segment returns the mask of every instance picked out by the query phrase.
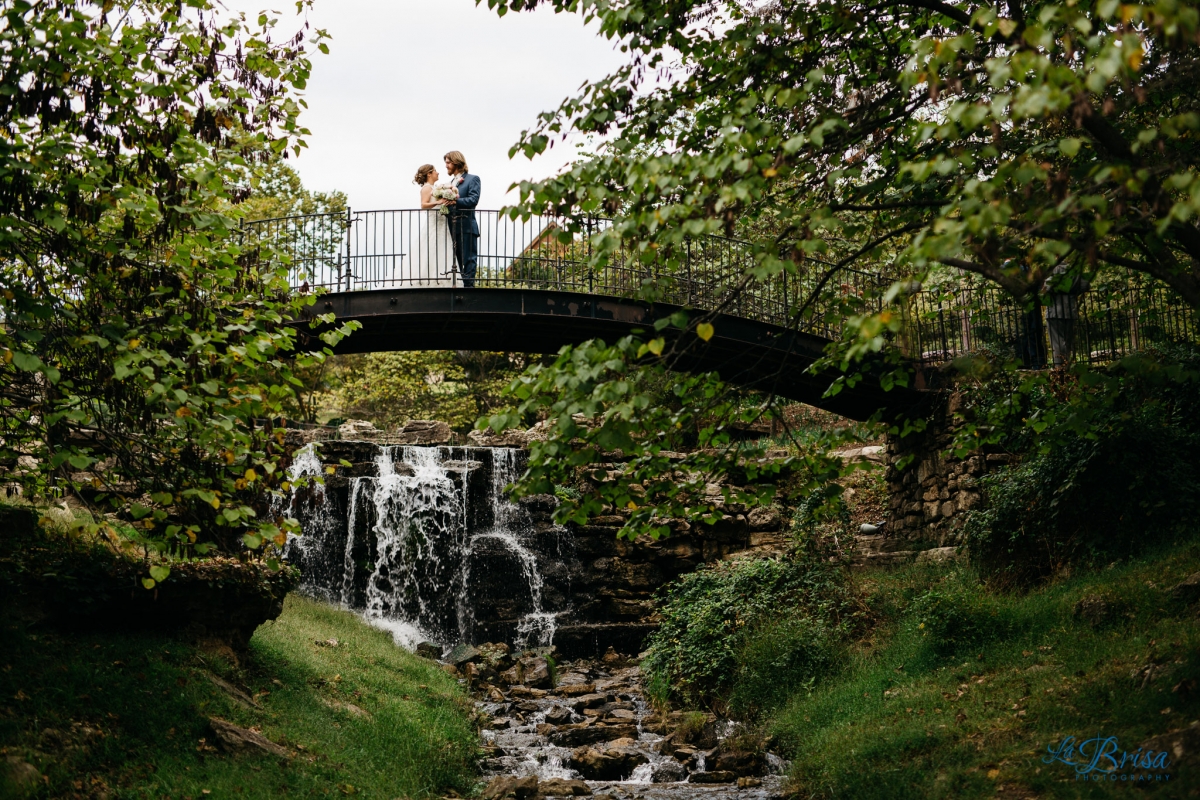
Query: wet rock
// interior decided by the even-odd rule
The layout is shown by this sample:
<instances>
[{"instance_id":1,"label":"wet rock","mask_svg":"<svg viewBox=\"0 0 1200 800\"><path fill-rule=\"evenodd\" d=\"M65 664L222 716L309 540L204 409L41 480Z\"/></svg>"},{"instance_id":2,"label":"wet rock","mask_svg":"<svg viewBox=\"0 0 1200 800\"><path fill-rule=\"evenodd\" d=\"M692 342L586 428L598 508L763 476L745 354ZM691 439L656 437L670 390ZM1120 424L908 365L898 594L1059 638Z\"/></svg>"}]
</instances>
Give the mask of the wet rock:
<instances>
[{"instance_id":1,"label":"wet rock","mask_svg":"<svg viewBox=\"0 0 1200 800\"><path fill-rule=\"evenodd\" d=\"M426 446L447 444L451 437L451 429L449 424L440 421L418 420L410 420L390 437L395 444L404 445L415 445Z\"/></svg>"},{"instance_id":2,"label":"wet rock","mask_svg":"<svg viewBox=\"0 0 1200 800\"><path fill-rule=\"evenodd\" d=\"M513 697L527 697L536 699L540 699L547 696L550 693L546 690L528 687L523 685L514 685L509 688L509 695Z\"/></svg>"},{"instance_id":3,"label":"wet rock","mask_svg":"<svg viewBox=\"0 0 1200 800\"><path fill-rule=\"evenodd\" d=\"M652 770L651 777L651 783L667 783L684 781L688 776L688 770L683 764L671 761L667 761L658 765Z\"/></svg>"},{"instance_id":4,"label":"wet rock","mask_svg":"<svg viewBox=\"0 0 1200 800\"><path fill-rule=\"evenodd\" d=\"M285 748L258 733L242 728L222 719L213 717L208 720L216 737L228 750L242 750L255 748L276 756L285 757L291 755Z\"/></svg>"},{"instance_id":5,"label":"wet rock","mask_svg":"<svg viewBox=\"0 0 1200 800\"><path fill-rule=\"evenodd\" d=\"M481 795L481 800L501 800L505 798L514 798L514 800L523 800L537 795L539 791L539 782L537 776L516 777L512 776L499 776L491 780Z\"/></svg>"},{"instance_id":6,"label":"wet rock","mask_svg":"<svg viewBox=\"0 0 1200 800\"><path fill-rule=\"evenodd\" d=\"M579 672L566 672L558 676L558 688L562 688L572 686L588 685L590 682L588 676Z\"/></svg>"},{"instance_id":7,"label":"wet rock","mask_svg":"<svg viewBox=\"0 0 1200 800\"><path fill-rule=\"evenodd\" d=\"M460 667L465 664L476 660L480 658L480 651L473 646L465 643L460 643L454 647L445 659L447 663Z\"/></svg>"},{"instance_id":8,"label":"wet rock","mask_svg":"<svg viewBox=\"0 0 1200 800\"><path fill-rule=\"evenodd\" d=\"M687 747L679 747L672 752L669 750L661 750L665 753L670 752L675 759L691 768L697 763L698 752L695 748Z\"/></svg>"},{"instance_id":9,"label":"wet rock","mask_svg":"<svg viewBox=\"0 0 1200 800\"><path fill-rule=\"evenodd\" d=\"M755 788L762 785L762 780L754 777L741 777L737 779L737 784L738 788Z\"/></svg>"},{"instance_id":10,"label":"wet rock","mask_svg":"<svg viewBox=\"0 0 1200 800\"><path fill-rule=\"evenodd\" d=\"M591 708L596 708L605 705L609 700L609 695L600 693L593 693L575 697L573 705L576 709Z\"/></svg>"},{"instance_id":11,"label":"wet rock","mask_svg":"<svg viewBox=\"0 0 1200 800\"><path fill-rule=\"evenodd\" d=\"M560 685L555 689L555 693L567 697L575 697L592 694L594 693L594 684L590 683L584 683L580 684Z\"/></svg>"},{"instance_id":12,"label":"wet rock","mask_svg":"<svg viewBox=\"0 0 1200 800\"><path fill-rule=\"evenodd\" d=\"M625 663L626 657L616 652L614 648L610 645L600 660L606 664L620 664Z\"/></svg>"},{"instance_id":13,"label":"wet rock","mask_svg":"<svg viewBox=\"0 0 1200 800\"><path fill-rule=\"evenodd\" d=\"M441 658L443 648L431 642L421 642L415 647L415 652L418 656L432 660L437 660Z\"/></svg>"},{"instance_id":14,"label":"wet rock","mask_svg":"<svg viewBox=\"0 0 1200 800\"><path fill-rule=\"evenodd\" d=\"M706 784L711 784L732 783L738 777L731 772L725 771L707 771L709 772L693 773L689 779L689 783Z\"/></svg>"},{"instance_id":15,"label":"wet rock","mask_svg":"<svg viewBox=\"0 0 1200 800\"><path fill-rule=\"evenodd\" d=\"M383 431L379 430L373 423L363 420L348 420L338 427L338 439L349 441L360 441L376 439L383 435Z\"/></svg>"},{"instance_id":16,"label":"wet rock","mask_svg":"<svg viewBox=\"0 0 1200 800\"><path fill-rule=\"evenodd\" d=\"M621 708L617 708L608 712L604 720L606 723L619 724L630 724L636 722L637 715L635 711Z\"/></svg>"},{"instance_id":17,"label":"wet rock","mask_svg":"<svg viewBox=\"0 0 1200 800\"><path fill-rule=\"evenodd\" d=\"M487 643L479 646L478 649L483 662L497 671L507 670L512 665L511 648L507 643L501 642L499 643Z\"/></svg>"},{"instance_id":18,"label":"wet rock","mask_svg":"<svg viewBox=\"0 0 1200 800\"><path fill-rule=\"evenodd\" d=\"M628 778L636 767L648 762L647 757L632 747L623 746L621 747L611 747L601 750L589 747L579 747L573 751L568 761L568 765L582 774L588 780L623 780Z\"/></svg>"},{"instance_id":19,"label":"wet rock","mask_svg":"<svg viewBox=\"0 0 1200 800\"><path fill-rule=\"evenodd\" d=\"M511 718L505 717L500 717L495 719L490 723L489 727L494 730L502 730L507 729L513 726L514 722Z\"/></svg>"},{"instance_id":20,"label":"wet rock","mask_svg":"<svg viewBox=\"0 0 1200 800\"><path fill-rule=\"evenodd\" d=\"M543 796L551 797L572 796L587 796L593 794L591 789L584 780L573 780L558 778L552 778L539 782L539 793Z\"/></svg>"},{"instance_id":21,"label":"wet rock","mask_svg":"<svg viewBox=\"0 0 1200 800\"><path fill-rule=\"evenodd\" d=\"M545 717L545 721L553 725L557 725L570 724L573 720L573 713L569 708L562 706L556 706L548 711Z\"/></svg>"},{"instance_id":22,"label":"wet rock","mask_svg":"<svg viewBox=\"0 0 1200 800\"><path fill-rule=\"evenodd\" d=\"M522 683L532 688L543 688L547 689L551 687L551 681L548 663L544 657L522 658L520 664L523 677Z\"/></svg>"},{"instance_id":23,"label":"wet rock","mask_svg":"<svg viewBox=\"0 0 1200 800\"><path fill-rule=\"evenodd\" d=\"M499 673L499 680L502 682L511 686L516 685L522 685L523 681L521 665L517 664L506 670Z\"/></svg>"},{"instance_id":24,"label":"wet rock","mask_svg":"<svg viewBox=\"0 0 1200 800\"><path fill-rule=\"evenodd\" d=\"M1196 572L1172 588L1170 591L1172 598L1190 605L1200 599L1200 572Z\"/></svg>"},{"instance_id":25,"label":"wet rock","mask_svg":"<svg viewBox=\"0 0 1200 800\"><path fill-rule=\"evenodd\" d=\"M765 760L762 754L757 752L737 751L719 753L713 766L714 771L721 772L729 772L739 777L757 776L763 773L765 766Z\"/></svg>"},{"instance_id":26,"label":"wet rock","mask_svg":"<svg viewBox=\"0 0 1200 800\"><path fill-rule=\"evenodd\" d=\"M584 725L562 726L548 736L550 743L561 747L576 748L610 740L607 730L599 726Z\"/></svg>"}]
</instances>

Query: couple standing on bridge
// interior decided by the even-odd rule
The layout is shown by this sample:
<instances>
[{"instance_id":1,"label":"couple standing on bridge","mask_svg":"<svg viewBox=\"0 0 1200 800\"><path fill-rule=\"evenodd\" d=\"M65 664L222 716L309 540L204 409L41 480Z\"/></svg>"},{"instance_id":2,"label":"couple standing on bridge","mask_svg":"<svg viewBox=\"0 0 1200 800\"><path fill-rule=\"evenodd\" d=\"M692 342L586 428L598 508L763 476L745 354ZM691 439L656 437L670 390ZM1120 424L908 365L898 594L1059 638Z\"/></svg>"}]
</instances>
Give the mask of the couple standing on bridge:
<instances>
[{"instance_id":1,"label":"couple standing on bridge","mask_svg":"<svg viewBox=\"0 0 1200 800\"><path fill-rule=\"evenodd\" d=\"M481 184L479 176L469 174L466 160L461 152L454 150L445 154L444 161L449 180L438 185L439 174L432 164L424 164L418 170L413 181L420 186L420 209L410 248L414 252L409 258L404 282L418 286L450 287L455 285L453 277L456 272L460 275L463 288L474 288L477 266L480 229L474 212L480 198Z\"/></svg>"}]
</instances>

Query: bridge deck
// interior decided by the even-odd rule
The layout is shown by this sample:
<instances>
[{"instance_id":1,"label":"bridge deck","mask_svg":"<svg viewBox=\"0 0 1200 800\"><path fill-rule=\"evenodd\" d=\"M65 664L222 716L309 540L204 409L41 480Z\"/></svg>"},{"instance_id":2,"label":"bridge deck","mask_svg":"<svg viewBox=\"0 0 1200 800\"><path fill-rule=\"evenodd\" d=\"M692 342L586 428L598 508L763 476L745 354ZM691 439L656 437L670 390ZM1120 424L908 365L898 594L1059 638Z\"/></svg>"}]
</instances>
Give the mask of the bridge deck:
<instances>
[{"instance_id":1,"label":"bridge deck","mask_svg":"<svg viewBox=\"0 0 1200 800\"><path fill-rule=\"evenodd\" d=\"M442 349L480 349L553 354L563 346L597 338L612 342L636 329L653 330L653 322L680 309L677 305L643 303L622 298L546 290L417 288L335 293L322 296L313 308L314 313L334 313L339 321L358 320L363 328L343 340L335 352L342 353ZM725 381L824 408L853 419L863 420L885 405L892 413L912 409L922 402L921 392L898 388L886 393L877 385L865 381L853 390L827 399L822 397L835 375L811 375L807 368L821 356L829 339L731 315L718 315L713 321L715 335L706 343L691 334L671 364L672 368L691 372L717 371Z\"/></svg>"}]
</instances>

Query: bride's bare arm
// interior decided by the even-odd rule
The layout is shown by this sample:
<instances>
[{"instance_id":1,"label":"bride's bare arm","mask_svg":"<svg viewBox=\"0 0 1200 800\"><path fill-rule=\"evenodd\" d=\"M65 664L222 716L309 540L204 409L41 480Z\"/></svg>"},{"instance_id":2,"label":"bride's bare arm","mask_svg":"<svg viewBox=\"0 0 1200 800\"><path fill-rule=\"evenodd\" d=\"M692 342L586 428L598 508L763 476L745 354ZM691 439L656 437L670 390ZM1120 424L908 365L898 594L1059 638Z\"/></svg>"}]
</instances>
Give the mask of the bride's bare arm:
<instances>
[{"instance_id":1,"label":"bride's bare arm","mask_svg":"<svg viewBox=\"0 0 1200 800\"><path fill-rule=\"evenodd\" d=\"M421 187L420 194L421 202L420 209L426 209L437 208L442 204L438 201L433 200L432 196L434 187L430 184L426 184Z\"/></svg>"}]
</instances>

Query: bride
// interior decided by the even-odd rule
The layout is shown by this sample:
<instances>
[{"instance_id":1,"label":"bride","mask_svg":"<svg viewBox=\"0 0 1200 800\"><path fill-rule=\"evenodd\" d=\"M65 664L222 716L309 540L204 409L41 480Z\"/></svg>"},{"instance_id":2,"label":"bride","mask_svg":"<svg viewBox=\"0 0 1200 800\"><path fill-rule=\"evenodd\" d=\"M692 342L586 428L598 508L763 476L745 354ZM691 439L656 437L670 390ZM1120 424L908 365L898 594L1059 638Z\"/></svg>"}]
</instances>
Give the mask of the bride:
<instances>
[{"instance_id":1,"label":"bride","mask_svg":"<svg viewBox=\"0 0 1200 800\"><path fill-rule=\"evenodd\" d=\"M417 222L413 230L404 283L411 286L453 287L454 258L453 245L447 217L441 211L442 202L432 196L439 174L433 165L427 164L419 168L413 182L420 186L420 211L416 212Z\"/></svg>"}]
</instances>

